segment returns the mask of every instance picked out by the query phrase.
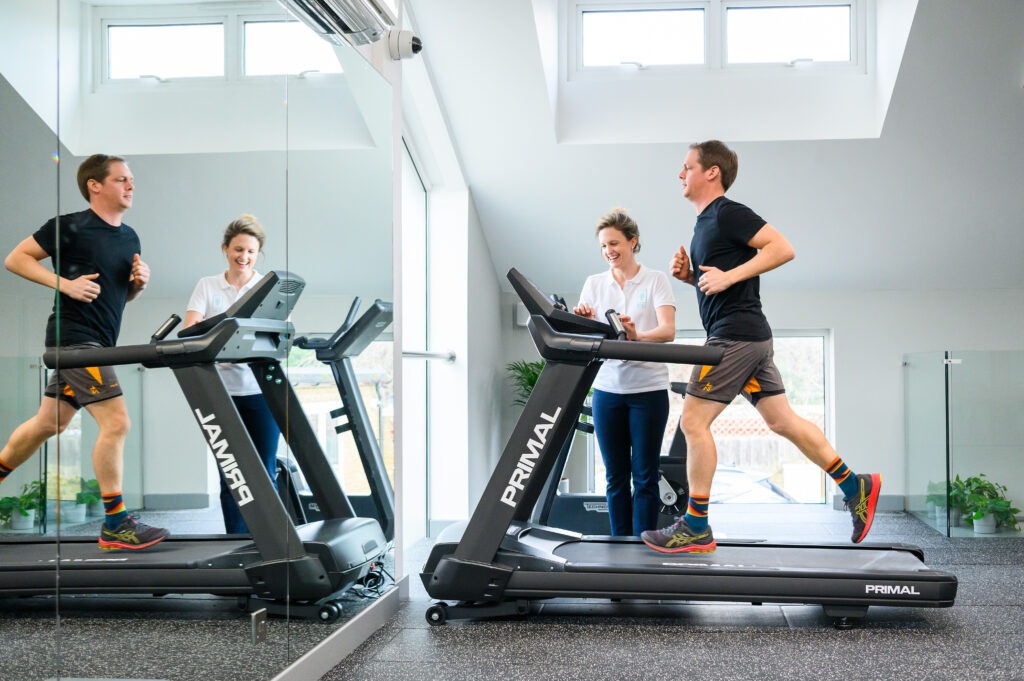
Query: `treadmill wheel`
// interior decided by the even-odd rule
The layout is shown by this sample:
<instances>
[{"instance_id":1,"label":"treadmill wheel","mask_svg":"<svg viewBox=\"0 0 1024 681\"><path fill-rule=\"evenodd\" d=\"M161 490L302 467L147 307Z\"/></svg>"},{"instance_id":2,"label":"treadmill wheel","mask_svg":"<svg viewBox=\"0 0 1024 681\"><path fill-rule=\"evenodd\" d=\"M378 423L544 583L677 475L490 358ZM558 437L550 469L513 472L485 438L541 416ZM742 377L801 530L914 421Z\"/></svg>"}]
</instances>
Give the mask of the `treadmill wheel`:
<instances>
[{"instance_id":1,"label":"treadmill wheel","mask_svg":"<svg viewBox=\"0 0 1024 681\"><path fill-rule=\"evenodd\" d=\"M335 603L331 602L323 605L318 612L318 618L321 623L327 624L335 622L342 615L342 608Z\"/></svg>"},{"instance_id":2,"label":"treadmill wheel","mask_svg":"<svg viewBox=\"0 0 1024 681\"><path fill-rule=\"evenodd\" d=\"M446 624L447 619L447 604L442 602L431 605L426 612L426 619L429 624L434 626Z\"/></svg>"}]
</instances>

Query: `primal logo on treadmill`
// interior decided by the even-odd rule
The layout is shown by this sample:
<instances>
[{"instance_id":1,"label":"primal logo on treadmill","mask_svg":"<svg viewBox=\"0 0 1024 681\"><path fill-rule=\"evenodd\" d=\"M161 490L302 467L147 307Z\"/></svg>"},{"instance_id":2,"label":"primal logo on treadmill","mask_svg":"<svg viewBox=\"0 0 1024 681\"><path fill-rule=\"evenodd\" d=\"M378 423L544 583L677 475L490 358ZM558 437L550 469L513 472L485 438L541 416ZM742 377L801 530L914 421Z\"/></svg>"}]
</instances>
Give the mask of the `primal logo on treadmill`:
<instances>
[{"instance_id":1,"label":"primal logo on treadmill","mask_svg":"<svg viewBox=\"0 0 1024 681\"><path fill-rule=\"evenodd\" d=\"M526 447L528 451L522 453L506 487L502 493L500 501L509 506L515 508L518 502L516 498L518 492L524 491L524 486L532 474L540 453L546 442L548 435L560 416L561 408L557 407L553 415L542 412L541 419L546 422L538 423L534 428L534 437L529 440Z\"/></svg>"},{"instance_id":2,"label":"primal logo on treadmill","mask_svg":"<svg viewBox=\"0 0 1024 681\"><path fill-rule=\"evenodd\" d=\"M234 455L227 451L228 443L226 439L221 438L222 430L220 426L211 422L215 417L214 413L205 417L197 408L195 413L200 424L205 432L210 447L229 487L233 490L237 490L237 503L240 508L254 499Z\"/></svg>"},{"instance_id":3,"label":"primal logo on treadmill","mask_svg":"<svg viewBox=\"0 0 1024 681\"><path fill-rule=\"evenodd\" d=\"M901 585L885 585L867 584L865 587L865 593L869 593L889 595L922 595L917 590L915 586Z\"/></svg>"}]
</instances>

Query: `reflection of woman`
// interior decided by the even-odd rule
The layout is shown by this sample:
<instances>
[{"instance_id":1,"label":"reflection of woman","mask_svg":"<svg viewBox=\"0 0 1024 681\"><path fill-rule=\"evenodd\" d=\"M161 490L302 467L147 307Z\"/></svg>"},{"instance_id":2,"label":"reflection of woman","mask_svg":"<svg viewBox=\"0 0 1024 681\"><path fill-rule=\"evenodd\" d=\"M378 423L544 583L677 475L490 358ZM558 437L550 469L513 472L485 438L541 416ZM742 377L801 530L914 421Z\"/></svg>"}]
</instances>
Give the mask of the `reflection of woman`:
<instances>
[{"instance_id":1,"label":"reflection of woman","mask_svg":"<svg viewBox=\"0 0 1024 681\"><path fill-rule=\"evenodd\" d=\"M255 259L260 255L265 241L265 231L253 215L243 214L229 224L224 233L222 248L227 260L227 270L221 274L205 277L199 280L188 303L184 323L187 327L227 310L239 297L253 287L263 276L254 269ZM217 366L226 387L234 402L276 490L276 456L280 432L253 374L248 365L224 363ZM227 533L232 534L248 533L248 528L222 476L220 498Z\"/></svg>"},{"instance_id":2,"label":"reflection of woman","mask_svg":"<svg viewBox=\"0 0 1024 681\"><path fill-rule=\"evenodd\" d=\"M595 431L606 469L608 508L612 535L635 535L657 526L659 508L658 477L660 451L669 409L668 398L669 377L666 365L649 362L606 360L595 379L592 403ZM574 312L583 316L603 320L608 309L617 311L630 340L671 342L675 335L675 303L668 277L664 273L643 267L634 256L640 249L638 225L625 211L616 208L598 222L596 231L602 254L609 265L608 271L588 277Z\"/></svg>"}]
</instances>

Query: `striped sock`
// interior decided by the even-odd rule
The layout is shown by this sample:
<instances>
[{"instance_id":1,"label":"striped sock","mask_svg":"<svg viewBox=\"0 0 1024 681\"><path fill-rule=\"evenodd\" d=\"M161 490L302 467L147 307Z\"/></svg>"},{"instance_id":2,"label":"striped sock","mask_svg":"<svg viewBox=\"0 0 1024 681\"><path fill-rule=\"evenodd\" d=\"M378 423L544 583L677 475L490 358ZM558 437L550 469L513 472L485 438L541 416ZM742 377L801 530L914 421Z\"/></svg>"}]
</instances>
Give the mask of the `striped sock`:
<instances>
[{"instance_id":1,"label":"striped sock","mask_svg":"<svg viewBox=\"0 0 1024 681\"><path fill-rule=\"evenodd\" d=\"M0 462L0 483L2 483L6 478L14 469L10 468L2 462Z\"/></svg>"},{"instance_id":2,"label":"striped sock","mask_svg":"<svg viewBox=\"0 0 1024 681\"><path fill-rule=\"evenodd\" d=\"M121 524L128 515L123 500L121 492L113 494L103 494L102 498L105 510L105 524L107 529L114 530Z\"/></svg>"},{"instance_id":3,"label":"striped sock","mask_svg":"<svg viewBox=\"0 0 1024 681\"><path fill-rule=\"evenodd\" d=\"M851 498L859 492L859 488L856 477L838 455L835 459L825 470L833 479L843 492L845 498Z\"/></svg>"},{"instance_id":4,"label":"striped sock","mask_svg":"<svg viewBox=\"0 0 1024 681\"><path fill-rule=\"evenodd\" d=\"M709 496L691 496L689 498L685 520L690 529L698 533L702 532L708 528L708 516Z\"/></svg>"}]
</instances>

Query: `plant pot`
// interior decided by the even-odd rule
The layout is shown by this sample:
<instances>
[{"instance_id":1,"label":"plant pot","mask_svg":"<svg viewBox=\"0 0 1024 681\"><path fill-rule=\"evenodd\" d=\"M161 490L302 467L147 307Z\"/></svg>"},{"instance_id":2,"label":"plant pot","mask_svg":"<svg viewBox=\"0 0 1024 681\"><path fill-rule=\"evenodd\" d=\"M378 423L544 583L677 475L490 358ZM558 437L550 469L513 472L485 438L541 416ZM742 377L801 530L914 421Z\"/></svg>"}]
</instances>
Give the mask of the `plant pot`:
<instances>
[{"instance_id":1,"label":"plant pot","mask_svg":"<svg viewBox=\"0 0 1024 681\"><path fill-rule=\"evenodd\" d=\"M975 519L973 522L973 529L976 534L994 534L996 530L996 521L994 515L990 513L983 516L979 519Z\"/></svg>"},{"instance_id":2,"label":"plant pot","mask_svg":"<svg viewBox=\"0 0 1024 681\"><path fill-rule=\"evenodd\" d=\"M16 511L12 513L10 521L11 529L17 531L31 530L34 526L36 513L35 509L28 510L28 515L22 515L20 512Z\"/></svg>"},{"instance_id":3,"label":"plant pot","mask_svg":"<svg viewBox=\"0 0 1024 681\"><path fill-rule=\"evenodd\" d=\"M87 513L88 517L100 517L105 515L105 510L102 501L96 501L88 504Z\"/></svg>"},{"instance_id":4,"label":"plant pot","mask_svg":"<svg viewBox=\"0 0 1024 681\"><path fill-rule=\"evenodd\" d=\"M86 505L76 503L72 501L62 501L60 505L60 510L58 518L59 522L65 524L75 524L85 522L87 509Z\"/></svg>"},{"instance_id":5,"label":"plant pot","mask_svg":"<svg viewBox=\"0 0 1024 681\"><path fill-rule=\"evenodd\" d=\"M956 508L950 510L949 527L959 527L961 523L961 513L960 509Z\"/></svg>"},{"instance_id":6,"label":"plant pot","mask_svg":"<svg viewBox=\"0 0 1024 681\"><path fill-rule=\"evenodd\" d=\"M946 513L947 510L946 507L936 505L934 508L934 518L936 523L940 525L945 524L947 516Z\"/></svg>"}]
</instances>

